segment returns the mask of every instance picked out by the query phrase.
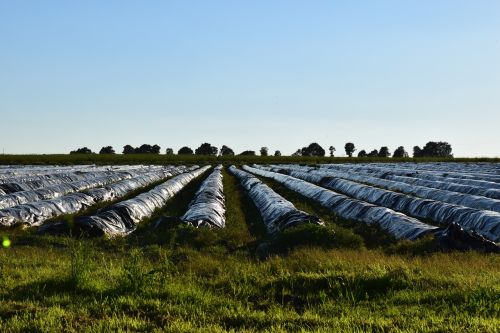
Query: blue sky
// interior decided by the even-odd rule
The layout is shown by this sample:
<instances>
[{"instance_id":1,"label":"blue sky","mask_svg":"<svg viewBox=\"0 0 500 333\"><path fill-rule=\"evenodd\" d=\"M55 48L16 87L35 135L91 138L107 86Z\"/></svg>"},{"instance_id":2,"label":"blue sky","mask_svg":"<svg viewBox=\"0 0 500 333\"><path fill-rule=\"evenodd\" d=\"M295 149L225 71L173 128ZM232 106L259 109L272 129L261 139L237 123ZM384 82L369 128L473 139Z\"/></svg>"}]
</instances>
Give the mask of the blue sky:
<instances>
[{"instance_id":1,"label":"blue sky","mask_svg":"<svg viewBox=\"0 0 500 333\"><path fill-rule=\"evenodd\" d=\"M500 156L500 1L395 1L19 1L0 0L0 147L7 153L62 153L83 146L96 150L110 144L120 151L123 145L158 144L164 149L170 146L176 150L185 145L195 148L204 141L218 146L229 145L237 152L264 146L288 154L316 140L326 148L333 144L341 156L345 142L353 141L358 149L372 150L386 144L392 151L401 144L410 150L431 140L451 142L456 156Z\"/></svg>"}]
</instances>

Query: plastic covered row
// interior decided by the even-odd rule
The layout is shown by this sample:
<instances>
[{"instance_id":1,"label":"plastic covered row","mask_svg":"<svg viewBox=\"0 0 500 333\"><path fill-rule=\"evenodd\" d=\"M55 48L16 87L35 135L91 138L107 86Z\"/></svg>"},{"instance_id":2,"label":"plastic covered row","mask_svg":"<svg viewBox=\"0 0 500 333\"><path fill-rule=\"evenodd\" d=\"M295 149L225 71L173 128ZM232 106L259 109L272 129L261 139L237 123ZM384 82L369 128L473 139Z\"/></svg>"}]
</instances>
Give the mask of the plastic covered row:
<instances>
[{"instance_id":1,"label":"plastic covered row","mask_svg":"<svg viewBox=\"0 0 500 333\"><path fill-rule=\"evenodd\" d=\"M202 226L211 227L224 228L225 224L225 209L222 176L222 165L218 165L214 170L204 181L196 193L194 198L190 204L188 209L184 215L179 219L183 222L198 227Z\"/></svg>"},{"instance_id":2,"label":"plastic covered row","mask_svg":"<svg viewBox=\"0 0 500 333\"><path fill-rule=\"evenodd\" d=\"M118 181L130 178L145 172L143 171L134 172L130 171L128 172L104 172L104 175L98 172L98 177L93 176L86 179L44 187L35 190L31 190L16 192L0 196L0 209L2 209L18 205L58 197L66 194L80 191Z\"/></svg>"},{"instance_id":3,"label":"plastic covered row","mask_svg":"<svg viewBox=\"0 0 500 333\"><path fill-rule=\"evenodd\" d=\"M38 226L49 219L64 215L73 214L77 213L98 203L110 201L118 199L126 195L131 192L171 176L185 171L185 166L172 168L168 167L160 170L142 174L132 178L109 184L103 187L94 188L80 192L68 194L57 198L20 205L0 210L0 225L7 226L11 226L17 224L23 224L26 226Z\"/></svg>"},{"instance_id":4,"label":"plastic covered row","mask_svg":"<svg viewBox=\"0 0 500 333\"><path fill-rule=\"evenodd\" d=\"M79 218L75 220L76 227L84 231L90 235L106 235L111 237L121 235L126 235L132 232L136 229L136 225L142 220L152 216L155 211L165 205L167 201L184 188L187 184L210 168L210 166L205 166L186 173L181 174L170 179L147 192L140 194L134 198L117 203L106 208L95 215Z\"/></svg>"},{"instance_id":5,"label":"plastic covered row","mask_svg":"<svg viewBox=\"0 0 500 333\"><path fill-rule=\"evenodd\" d=\"M428 234L438 231L439 227L431 226L413 218L384 207L380 207L363 201L354 199L342 194L329 190L306 181L291 176L262 169L254 168L247 166L243 166L244 169L257 175L270 178L284 185L288 188L308 198L317 202L337 215L342 218L354 221L361 222L371 225L376 225L398 239L402 239L415 240Z\"/></svg>"},{"instance_id":6,"label":"plastic covered row","mask_svg":"<svg viewBox=\"0 0 500 333\"><path fill-rule=\"evenodd\" d=\"M500 189L500 184L495 182L475 179L466 179L453 177L443 174L440 175L424 171L419 171L396 169L395 168L390 170L383 167L378 167L370 165L351 165L329 164L319 166L322 169L329 169L348 168L351 172L355 172L359 170L366 170L370 172L382 171L391 172L392 174L422 179L434 181L439 181L472 186L488 189Z\"/></svg>"},{"instance_id":7,"label":"plastic covered row","mask_svg":"<svg viewBox=\"0 0 500 333\"><path fill-rule=\"evenodd\" d=\"M462 170L451 165L447 164L442 165L441 167L437 169L429 164L418 164L414 166L403 163L400 165L394 164L392 166L394 169L403 170L414 172L432 174L438 176L455 178L462 179L473 179L486 181L500 183L500 175L498 174L483 172L479 169L477 169L474 171L465 172ZM375 163L371 166L386 168L391 167L391 163L387 164L377 164Z\"/></svg>"},{"instance_id":8,"label":"plastic covered row","mask_svg":"<svg viewBox=\"0 0 500 333\"><path fill-rule=\"evenodd\" d=\"M466 230L473 230L490 240L497 242L500 240L500 214L496 212L480 210L462 206L455 205L433 200L419 198L371 186L358 183L347 179L335 178L331 171L318 171L298 166L281 166L270 170L277 171L284 170L288 174L294 177L309 181L345 194L357 199L398 211L410 216L423 219L429 219L437 223L447 225L453 222L457 223ZM350 177L356 177L352 173Z\"/></svg>"},{"instance_id":9,"label":"plastic covered row","mask_svg":"<svg viewBox=\"0 0 500 333\"><path fill-rule=\"evenodd\" d=\"M7 194L22 191L26 191L38 189L44 187L82 180L86 180L107 175L115 174L121 172L129 172L134 170L145 169L143 170L152 169L140 166L132 168L122 168L113 170L109 170L109 167L102 167L98 169L94 168L90 170L48 174L43 176L31 177L24 177L10 178L0 182L0 189L3 193L0 194Z\"/></svg>"},{"instance_id":10,"label":"plastic covered row","mask_svg":"<svg viewBox=\"0 0 500 333\"><path fill-rule=\"evenodd\" d=\"M269 234L274 234L293 226L310 223L323 225L324 223L317 217L309 214L297 209L294 205L275 192L250 173L237 169L234 165L229 168L231 173L235 175L252 200L259 211L263 221Z\"/></svg>"},{"instance_id":11,"label":"plastic covered row","mask_svg":"<svg viewBox=\"0 0 500 333\"><path fill-rule=\"evenodd\" d=\"M325 175L371 185L385 189L415 196L422 198L429 199L472 208L500 212L500 200L479 196L432 188L416 185L411 185L406 183L375 177L362 173L328 169L328 171L320 171ZM315 169L306 169L313 171Z\"/></svg>"},{"instance_id":12,"label":"plastic covered row","mask_svg":"<svg viewBox=\"0 0 500 333\"><path fill-rule=\"evenodd\" d=\"M444 190L486 197L494 199L500 199L500 189L485 188L454 183L447 181L429 180L405 176L394 175L391 171L381 170L373 170L371 171L358 167L355 172L393 181L402 182L413 185L439 189ZM342 168L341 166L340 170L353 171L351 168Z\"/></svg>"},{"instance_id":13,"label":"plastic covered row","mask_svg":"<svg viewBox=\"0 0 500 333\"><path fill-rule=\"evenodd\" d=\"M90 166L83 166L61 167L54 166L42 168L37 171L16 171L0 174L0 183L4 183L10 181L25 181L41 179L53 177L56 175L65 174L70 174L91 172L111 170L110 166L96 166L92 165Z\"/></svg>"},{"instance_id":14,"label":"plastic covered row","mask_svg":"<svg viewBox=\"0 0 500 333\"><path fill-rule=\"evenodd\" d=\"M53 173L57 172L61 172L74 171L86 169L95 168L95 165L86 165L64 166L41 166L19 165L13 166L3 166L0 172L0 180L20 176L39 176Z\"/></svg>"},{"instance_id":15,"label":"plastic covered row","mask_svg":"<svg viewBox=\"0 0 500 333\"><path fill-rule=\"evenodd\" d=\"M418 163L408 162L404 162L402 163L370 163L371 165L389 168L406 169L418 171L420 170L425 171L425 170L432 171L442 171L449 172L451 171L464 174L491 175L500 176L500 163L493 163L487 162L477 163L443 162Z\"/></svg>"}]
</instances>

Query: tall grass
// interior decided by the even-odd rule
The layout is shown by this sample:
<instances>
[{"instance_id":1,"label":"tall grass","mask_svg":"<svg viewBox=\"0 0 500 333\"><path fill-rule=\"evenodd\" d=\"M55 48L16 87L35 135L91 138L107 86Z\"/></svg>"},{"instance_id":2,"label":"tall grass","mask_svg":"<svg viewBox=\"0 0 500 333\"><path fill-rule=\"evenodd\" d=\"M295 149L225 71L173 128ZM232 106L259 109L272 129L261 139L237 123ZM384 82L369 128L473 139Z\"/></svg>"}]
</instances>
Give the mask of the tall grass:
<instances>
[{"instance_id":1,"label":"tall grass","mask_svg":"<svg viewBox=\"0 0 500 333\"><path fill-rule=\"evenodd\" d=\"M75 241L69 240L70 267L69 274L69 282L71 287L77 291L85 289L89 281L90 277L91 269L91 265L90 250L84 242L79 240Z\"/></svg>"},{"instance_id":2,"label":"tall grass","mask_svg":"<svg viewBox=\"0 0 500 333\"><path fill-rule=\"evenodd\" d=\"M228 251L223 244L211 245L198 249L189 245L173 247L145 243L141 248L127 241L86 240L87 248L92 249L88 256L76 245L67 244L59 237L43 238L40 245L21 244L17 235L10 249L0 251L0 260L4 265L3 283L0 292L0 328L1 332L40 331L98 332L103 331L152 331L156 330L201 331L410 331L497 332L500 324L500 310L498 304L500 289L498 284L500 256L475 253L439 253L423 256L387 255L382 250L308 247L299 247L288 252L286 256L272 256L264 261L256 261L249 250ZM66 287L61 281L70 273L82 288L76 294L71 286ZM90 263L83 258L92 258Z\"/></svg>"}]
</instances>

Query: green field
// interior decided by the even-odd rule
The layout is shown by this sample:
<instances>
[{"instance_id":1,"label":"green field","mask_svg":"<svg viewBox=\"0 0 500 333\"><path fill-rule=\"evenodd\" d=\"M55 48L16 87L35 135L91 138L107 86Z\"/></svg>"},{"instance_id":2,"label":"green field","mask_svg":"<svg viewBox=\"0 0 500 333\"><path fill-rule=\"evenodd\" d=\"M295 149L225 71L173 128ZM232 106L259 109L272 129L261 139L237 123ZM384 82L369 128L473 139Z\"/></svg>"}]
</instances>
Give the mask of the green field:
<instances>
[{"instance_id":1,"label":"green field","mask_svg":"<svg viewBox=\"0 0 500 333\"><path fill-rule=\"evenodd\" d=\"M357 157L318 157L296 156L282 156L278 157L272 156L263 157L259 156L215 156L183 155L129 154L125 155L121 154L110 155L90 154L76 154L72 155L64 154L40 155L0 155L0 165L19 164L49 165L54 164L62 165L83 164L137 164L141 163L148 164L178 164L221 163L228 164L259 163L305 163L309 164L318 163L356 163L379 162L486 162L500 162L500 158L455 158L451 159L441 158L392 158L370 157L359 158Z\"/></svg>"},{"instance_id":2,"label":"green field","mask_svg":"<svg viewBox=\"0 0 500 333\"><path fill-rule=\"evenodd\" d=\"M354 222L339 219L313 203L271 181L265 182L301 209L320 216L328 227L310 226L295 228L272 240L266 235L258 212L235 178L225 170L223 174L226 200L226 228L221 230L197 229L165 223L160 229L152 229L152 222L163 216L178 216L183 213L206 174L191 183L150 220L142 222L137 231L126 237L111 239L37 235L35 230L0 229L5 244L0 250L0 332L54 332L161 331L184 332L254 331L285 332L305 331L336 332L498 332L500 328L500 255L471 252L440 252L431 238L415 242L397 241L379 230ZM38 156L1 156L0 163L60 164L77 163L220 163L220 158L179 157L134 155L92 156L42 155ZM272 157L265 159L257 157L222 159L225 163L260 162L293 162L315 163L333 161L344 162L349 159Z\"/></svg>"}]
</instances>

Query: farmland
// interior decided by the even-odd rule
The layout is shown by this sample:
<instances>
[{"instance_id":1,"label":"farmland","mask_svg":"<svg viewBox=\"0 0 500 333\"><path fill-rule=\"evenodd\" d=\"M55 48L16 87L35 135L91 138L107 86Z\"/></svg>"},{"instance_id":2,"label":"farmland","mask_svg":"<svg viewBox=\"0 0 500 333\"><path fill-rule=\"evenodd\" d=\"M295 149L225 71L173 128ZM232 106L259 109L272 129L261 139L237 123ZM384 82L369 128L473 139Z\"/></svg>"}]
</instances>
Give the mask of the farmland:
<instances>
[{"instance_id":1,"label":"farmland","mask_svg":"<svg viewBox=\"0 0 500 333\"><path fill-rule=\"evenodd\" d=\"M0 331L81 331L96 332L112 330L147 331L161 330L174 331L458 331L497 332L500 327L500 259L496 242L500 241L500 164L469 160L465 163L440 163L422 160L417 163L377 163L378 159L274 158L240 157L236 158L162 157L104 157L64 157L46 155L35 157L2 156L4 164L30 163L30 167L0 166L0 219L3 247L0 251L1 282Z\"/></svg>"}]
</instances>

